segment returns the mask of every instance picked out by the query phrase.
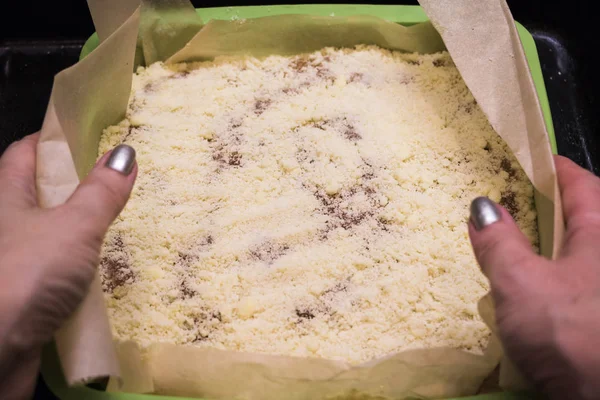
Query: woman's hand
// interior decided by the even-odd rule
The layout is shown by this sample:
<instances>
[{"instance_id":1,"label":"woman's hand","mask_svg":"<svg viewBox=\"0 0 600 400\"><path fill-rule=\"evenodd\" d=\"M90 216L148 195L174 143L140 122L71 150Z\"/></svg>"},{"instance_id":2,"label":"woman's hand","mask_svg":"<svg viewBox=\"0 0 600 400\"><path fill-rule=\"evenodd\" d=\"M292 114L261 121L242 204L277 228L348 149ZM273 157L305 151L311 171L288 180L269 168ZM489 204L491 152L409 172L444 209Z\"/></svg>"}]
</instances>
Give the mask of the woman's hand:
<instances>
[{"instance_id":1,"label":"woman's hand","mask_svg":"<svg viewBox=\"0 0 600 400\"><path fill-rule=\"evenodd\" d=\"M477 259L485 275L489 278L496 309L496 317L500 338L509 357L534 384L553 399L600 399L600 179L564 157L557 156L555 160L566 221L565 241L559 258L554 262L535 254L507 211L485 198L476 198L471 207L470 236Z\"/></svg>"},{"instance_id":2,"label":"woman's hand","mask_svg":"<svg viewBox=\"0 0 600 400\"><path fill-rule=\"evenodd\" d=\"M26 398L34 388L42 345L51 340L55 332L75 310L86 294L95 272L103 239L107 229L126 204L134 183L137 171L134 150L127 146L119 146L102 158L65 204L52 209L40 209L37 204L35 177L37 133L12 144L0 158L0 390L3 398Z\"/></svg>"}]
</instances>

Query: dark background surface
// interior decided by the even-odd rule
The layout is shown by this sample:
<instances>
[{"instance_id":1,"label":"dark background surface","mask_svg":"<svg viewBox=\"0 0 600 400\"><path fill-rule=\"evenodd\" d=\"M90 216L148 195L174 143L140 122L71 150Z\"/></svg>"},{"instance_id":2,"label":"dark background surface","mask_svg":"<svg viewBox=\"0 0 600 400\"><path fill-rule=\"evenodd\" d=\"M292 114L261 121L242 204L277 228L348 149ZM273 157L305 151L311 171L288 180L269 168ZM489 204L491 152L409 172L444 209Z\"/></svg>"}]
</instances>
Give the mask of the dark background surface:
<instances>
[{"instance_id":1,"label":"dark background surface","mask_svg":"<svg viewBox=\"0 0 600 400\"><path fill-rule=\"evenodd\" d=\"M516 20L523 24L534 36L540 57L555 127L559 153L600 175L600 118L597 112L599 102L596 94L600 86L597 51L600 46L596 37L597 13L593 12L592 1L574 0L567 2L547 0L507 0ZM0 7L0 153L13 141L40 129L55 74L76 62L82 45L94 30L85 0L45 1L4 1ZM214 1L192 1L196 6L210 7L228 5L249 5L250 2L234 1L220 2ZM39 385L35 398L51 398L43 385ZM401 1L396 4L417 4L417 1ZM275 4L278 2L258 2L257 4ZM350 3L332 1L331 3Z\"/></svg>"},{"instance_id":2,"label":"dark background surface","mask_svg":"<svg viewBox=\"0 0 600 400\"><path fill-rule=\"evenodd\" d=\"M597 16L592 7L593 2L588 0L574 0L567 2L547 0L508 0L509 4L516 20L522 23L534 35L540 56L556 132L559 153L568 156L581 165L600 175L600 120L596 113L599 103L596 93L600 85L600 76L596 73L598 57L595 53L599 47L595 32ZM54 74L77 61L81 45L94 30L86 2L82 0L72 0L45 2L25 0L0 4L0 153L12 141L40 129L48 99ZM229 5L273 4L278 2L227 1L220 4L216 1L195 1L194 5L207 7ZM402 1L397 4L417 4L417 1ZM333 1L329 3L350 3Z\"/></svg>"}]
</instances>

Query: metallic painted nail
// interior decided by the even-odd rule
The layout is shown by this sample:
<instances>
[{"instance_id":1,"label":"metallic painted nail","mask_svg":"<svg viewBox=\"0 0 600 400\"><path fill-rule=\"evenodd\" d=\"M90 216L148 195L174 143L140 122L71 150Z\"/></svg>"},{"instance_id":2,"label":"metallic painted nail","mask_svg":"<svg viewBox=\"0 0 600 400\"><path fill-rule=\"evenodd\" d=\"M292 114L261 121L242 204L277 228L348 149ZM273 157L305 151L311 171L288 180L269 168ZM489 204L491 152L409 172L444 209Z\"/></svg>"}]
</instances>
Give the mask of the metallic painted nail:
<instances>
[{"instance_id":1,"label":"metallic painted nail","mask_svg":"<svg viewBox=\"0 0 600 400\"><path fill-rule=\"evenodd\" d=\"M126 176L130 174L132 170L135 163L135 158L136 154L134 149L127 145L121 144L114 148L105 164L105 166L114 170Z\"/></svg>"},{"instance_id":2,"label":"metallic painted nail","mask_svg":"<svg viewBox=\"0 0 600 400\"><path fill-rule=\"evenodd\" d=\"M487 197L478 197L472 201L470 208L471 217L470 218L476 230L478 231L500 220L501 218L501 214L495 203Z\"/></svg>"}]
</instances>

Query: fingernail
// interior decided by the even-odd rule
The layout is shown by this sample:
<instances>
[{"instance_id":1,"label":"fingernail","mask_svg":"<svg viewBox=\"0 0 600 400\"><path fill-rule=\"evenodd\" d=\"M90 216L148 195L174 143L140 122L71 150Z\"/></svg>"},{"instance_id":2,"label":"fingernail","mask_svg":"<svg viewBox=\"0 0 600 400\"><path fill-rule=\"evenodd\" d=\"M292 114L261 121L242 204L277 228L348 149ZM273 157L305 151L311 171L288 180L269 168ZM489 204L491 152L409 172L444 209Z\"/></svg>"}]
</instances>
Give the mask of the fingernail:
<instances>
[{"instance_id":1,"label":"fingernail","mask_svg":"<svg viewBox=\"0 0 600 400\"><path fill-rule=\"evenodd\" d=\"M135 158L136 154L134 149L127 145L121 144L114 148L105 164L105 166L114 170L126 176L130 174L132 170L135 163Z\"/></svg>"},{"instance_id":2,"label":"fingernail","mask_svg":"<svg viewBox=\"0 0 600 400\"><path fill-rule=\"evenodd\" d=\"M478 197L472 201L470 208L470 218L476 230L478 231L500 220L501 218L501 214L495 203L487 197Z\"/></svg>"}]
</instances>

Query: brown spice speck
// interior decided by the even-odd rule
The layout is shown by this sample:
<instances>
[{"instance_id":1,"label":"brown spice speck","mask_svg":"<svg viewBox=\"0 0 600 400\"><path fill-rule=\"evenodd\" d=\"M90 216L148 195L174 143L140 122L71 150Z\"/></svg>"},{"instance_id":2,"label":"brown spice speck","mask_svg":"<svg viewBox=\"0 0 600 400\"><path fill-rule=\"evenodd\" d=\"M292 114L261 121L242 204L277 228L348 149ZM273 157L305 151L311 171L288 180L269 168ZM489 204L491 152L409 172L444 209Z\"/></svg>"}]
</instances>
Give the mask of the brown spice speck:
<instances>
[{"instance_id":1,"label":"brown spice speck","mask_svg":"<svg viewBox=\"0 0 600 400\"><path fill-rule=\"evenodd\" d=\"M302 148L298 148L296 152L296 160L301 164L306 161L307 161L309 157L309 153L306 149Z\"/></svg>"},{"instance_id":2,"label":"brown spice speck","mask_svg":"<svg viewBox=\"0 0 600 400\"><path fill-rule=\"evenodd\" d=\"M519 211L519 207L516 201L516 195L513 191L509 191L502 194L499 204L501 205L515 218Z\"/></svg>"},{"instance_id":3,"label":"brown spice speck","mask_svg":"<svg viewBox=\"0 0 600 400\"><path fill-rule=\"evenodd\" d=\"M370 180L374 178L375 176L374 172L373 171L369 171L367 172L366 172L360 177L364 180Z\"/></svg>"},{"instance_id":4,"label":"brown spice speck","mask_svg":"<svg viewBox=\"0 0 600 400\"><path fill-rule=\"evenodd\" d=\"M181 263L187 265L196 261L199 259L198 256L190 253L186 253L179 251L178 254L178 261L176 262Z\"/></svg>"},{"instance_id":5,"label":"brown spice speck","mask_svg":"<svg viewBox=\"0 0 600 400\"><path fill-rule=\"evenodd\" d=\"M512 166L510 160L506 159L508 158L503 158L500 165L500 168L509 174L510 177L513 178L516 176L516 171Z\"/></svg>"},{"instance_id":6,"label":"brown spice speck","mask_svg":"<svg viewBox=\"0 0 600 400\"><path fill-rule=\"evenodd\" d=\"M295 311L295 313L299 318L309 320L315 318L315 315L311 310L307 309L298 309L298 307Z\"/></svg>"},{"instance_id":7,"label":"brown spice speck","mask_svg":"<svg viewBox=\"0 0 600 400\"><path fill-rule=\"evenodd\" d=\"M447 65L447 64L446 60L442 59L435 59L437 60L433 60L433 63L432 61L434 67L443 67Z\"/></svg>"},{"instance_id":8,"label":"brown spice speck","mask_svg":"<svg viewBox=\"0 0 600 400\"><path fill-rule=\"evenodd\" d=\"M321 296L328 296L336 294L342 292L346 292L348 288L347 284L343 282L339 282L333 287L324 291Z\"/></svg>"},{"instance_id":9,"label":"brown spice speck","mask_svg":"<svg viewBox=\"0 0 600 400\"><path fill-rule=\"evenodd\" d=\"M186 70L182 71L181 71L171 76L171 79L181 79L187 77L190 73L190 71Z\"/></svg>"},{"instance_id":10,"label":"brown spice speck","mask_svg":"<svg viewBox=\"0 0 600 400\"><path fill-rule=\"evenodd\" d=\"M249 252L252 258L256 260L262 261L268 264L272 264L274 261L284 255L289 249L289 245L269 242L266 242L262 244L251 249Z\"/></svg>"},{"instance_id":11,"label":"brown spice speck","mask_svg":"<svg viewBox=\"0 0 600 400\"><path fill-rule=\"evenodd\" d=\"M415 81L415 77L413 75L403 74L400 79L399 82L404 85L407 85Z\"/></svg>"},{"instance_id":12,"label":"brown spice speck","mask_svg":"<svg viewBox=\"0 0 600 400\"><path fill-rule=\"evenodd\" d=\"M215 151L212 156L213 160L217 161L217 162L222 165L237 166L241 166L242 154L237 151L227 151L224 146L220 146L215 149Z\"/></svg>"},{"instance_id":13,"label":"brown spice speck","mask_svg":"<svg viewBox=\"0 0 600 400\"><path fill-rule=\"evenodd\" d=\"M149 82L144 86L143 90L145 93L149 93L153 92L157 89L158 83L154 82Z\"/></svg>"},{"instance_id":14,"label":"brown spice speck","mask_svg":"<svg viewBox=\"0 0 600 400\"><path fill-rule=\"evenodd\" d=\"M329 68L324 67L320 65L316 67L316 73L317 77L326 81L331 81L332 83L335 79L335 77Z\"/></svg>"},{"instance_id":15,"label":"brown spice speck","mask_svg":"<svg viewBox=\"0 0 600 400\"><path fill-rule=\"evenodd\" d=\"M220 151L219 151L213 154L213 160L217 161L222 164L223 163L227 163L227 161L225 161L225 153Z\"/></svg>"},{"instance_id":16,"label":"brown spice speck","mask_svg":"<svg viewBox=\"0 0 600 400\"><path fill-rule=\"evenodd\" d=\"M193 317L193 325L191 329L195 330L195 335L191 342L200 342L209 339L210 335L218 329L220 321L222 323L222 317L221 312L208 309L203 307L200 311L196 312L189 317Z\"/></svg>"},{"instance_id":17,"label":"brown spice speck","mask_svg":"<svg viewBox=\"0 0 600 400\"><path fill-rule=\"evenodd\" d=\"M290 67L296 71L299 72L304 72L309 64L308 60L300 57L295 59L290 62Z\"/></svg>"},{"instance_id":18,"label":"brown spice speck","mask_svg":"<svg viewBox=\"0 0 600 400\"><path fill-rule=\"evenodd\" d=\"M230 166L240 166L241 164L242 155L238 152L237 151L233 151L229 156L228 163Z\"/></svg>"},{"instance_id":19,"label":"brown spice speck","mask_svg":"<svg viewBox=\"0 0 600 400\"><path fill-rule=\"evenodd\" d=\"M351 141L356 141L363 138L362 137L362 136L357 132L355 128L352 124L348 124L345 129L344 134L345 138Z\"/></svg>"},{"instance_id":20,"label":"brown spice speck","mask_svg":"<svg viewBox=\"0 0 600 400\"><path fill-rule=\"evenodd\" d=\"M346 230L350 229L354 226L358 225L365 219L372 214L368 212L351 213L341 212L342 220L341 227Z\"/></svg>"},{"instance_id":21,"label":"brown spice speck","mask_svg":"<svg viewBox=\"0 0 600 400\"><path fill-rule=\"evenodd\" d=\"M364 74L355 72L351 74L348 81L351 83L363 81Z\"/></svg>"},{"instance_id":22,"label":"brown spice speck","mask_svg":"<svg viewBox=\"0 0 600 400\"><path fill-rule=\"evenodd\" d=\"M363 171L364 171L361 177L364 180L370 180L374 178L375 176L375 172L373 167L371 163L363 158L362 160L364 165L363 167Z\"/></svg>"},{"instance_id":23,"label":"brown spice speck","mask_svg":"<svg viewBox=\"0 0 600 400\"><path fill-rule=\"evenodd\" d=\"M318 119L320 120L312 119L307 121L302 125L308 126L312 126L321 130L326 130L326 127L334 127L337 131L342 133L345 138L350 141L356 141L362 139L362 137L353 124L348 121L346 117L338 118L333 120L325 119Z\"/></svg>"},{"instance_id":24,"label":"brown spice speck","mask_svg":"<svg viewBox=\"0 0 600 400\"><path fill-rule=\"evenodd\" d=\"M335 122L342 126L341 127L341 128L343 135L347 140L352 141L356 141L362 139L362 137L358 132L356 128L353 124L349 122L347 118L344 117L336 121Z\"/></svg>"},{"instance_id":25,"label":"brown spice speck","mask_svg":"<svg viewBox=\"0 0 600 400\"><path fill-rule=\"evenodd\" d=\"M267 99L257 99L255 102L254 109L254 113L258 116L259 116L271 105L272 101L273 100Z\"/></svg>"},{"instance_id":26,"label":"brown spice speck","mask_svg":"<svg viewBox=\"0 0 600 400\"><path fill-rule=\"evenodd\" d=\"M200 258L197 252L207 250L205 249L214 243L214 238L209 234L204 237L200 240L194 243L193 247L192 247L187 251L178 251L178 257L174 264L179 264L185 267L189 267L193 263L199 260Z\"/></svg>"},{"instance_id":27,"label":"brown spice speck","mask_svg":"<svg viewBox=\"0 0 600 400\"><path fill-rule=\"evenodd\" d=\"M283 89L282 88L282 92L287 95L298 94L299 92L299 90L295 88L292 88L288 87Z\"/></svg>"},{"instance_id":28,"label":"brown spice speck","mask_svg":"<svg viewBox=\"0 0 600 400\"><path fill-rule=\"evenodd\" d=\"M193 340L193 342L201 342L206 340L210 337L208 335L204 335L200 333L198 333Z\"/></svg>"},{"instance_id":29,"label":"brown spice speck","mask_svg":"<svg viewBox=\"0 0 600 400\"><path fill-rule=\"evenodd\" d=\"M130 125L127 132L123 138L122 141L122 143L125 143L125 140L129 138L135 131L135 127Z\"/></svg>"},{"instance_id":30,"label":"brown spice speck","mask_svg":"<svg viewBox=\"0 0 600 400\"><path fill-rule=\"evenodd\" d=\"M459 110L464 110L464 112L468 114L472 114L477 104L476 100L473 100L469 102L468 103L459 105Z\"/></svg>"},{"instance_id":31,"label":"brown spice speck","mask_svg":"<svg viewBox=\"0 0 600 400\"><path fill-rule=\"evenodd\" d=\"M390 224L390 222L384 219L380 218L377 221L377 225L379 229L385 232L389 231L388 227L386 226Z\"/></svg>"},{"instance_id":32,"label":"brown spice speck","mask_svg":"<svg viewBox=\"0 0 600 400\"><path fill-rule=\"evenodd\" d=\"M190 287L186 279L184 277L180 282L179 288L180 290L181 295L184 299L188 299L194 297L197 293L195 290Z\"/></svg>"},{"instance_id":33,"label":"brown spice speck","mask_svg":"<svg viewBox=\"0 0 600 400\"><path fill-rule=\"evenodd\" d=\"M134 282L135 276L129 265L124 261L119 259L103 258L100 263L105 271L103 283L103 287L107 293L112 293L115 288Z\"/></svg>"},{"instance_id":34,"label":"brown spice speck","mask_svg":"<svg viewBox=\"0 0 600 400\"><path fill-rule=\"evenodd\" d=\"M112 293L115 288L127 285L133 283L135 280L135 275L130 266L128 260L128 254L126 253L124 244L120 235L116 234L109 244L105 255L103 255L100 261L100 265L103 272L102 277L102 282L103 290L108 293Z\"/></svg>"},{"instance_id":35,"label":"brown spice speck","mask_svg":"<svg viewBox=\"0 0 600 400\"><path fill-rule=\"evenodd\" d=\"M374 197L375 191L372 187L359 185L349 189L345 189L335 196L330 196L320 190L314 192L314 196L319 200L322 205L324 213L332 217L328 224L329 229L322 233L322 238L326 239L328 231L337 227L341 227L346 230L348 230L364 221L365 219L374 215L376 210L379 206ZM352 197L361 192L366 195L369 200L370 204L366 209L360 209L344 208L340 206L343 201L351 201Z\"/></svg>"}]
</instances>

